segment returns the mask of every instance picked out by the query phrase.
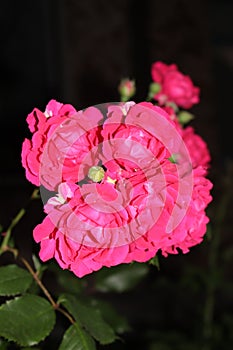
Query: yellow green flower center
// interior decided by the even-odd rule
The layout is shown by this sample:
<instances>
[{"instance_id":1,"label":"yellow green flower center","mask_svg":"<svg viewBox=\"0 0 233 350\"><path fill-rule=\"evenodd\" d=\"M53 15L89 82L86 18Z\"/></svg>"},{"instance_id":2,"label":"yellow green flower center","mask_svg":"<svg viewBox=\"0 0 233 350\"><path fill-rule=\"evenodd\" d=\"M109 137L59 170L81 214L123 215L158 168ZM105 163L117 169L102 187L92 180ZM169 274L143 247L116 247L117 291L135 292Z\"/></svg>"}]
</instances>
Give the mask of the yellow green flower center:
<instances>
[{"instance_id":1,"label":"yellow green flower center","mask_svg":"<svg viewBox=\"0 0 233 350\"><path fill-rule=\"evenodd\" d=\"M88 173L88 177L94 182L100 182L104 177L105 173L104 169L100 166L93 166L89 169Z\"/></svg>"}]
</instances>

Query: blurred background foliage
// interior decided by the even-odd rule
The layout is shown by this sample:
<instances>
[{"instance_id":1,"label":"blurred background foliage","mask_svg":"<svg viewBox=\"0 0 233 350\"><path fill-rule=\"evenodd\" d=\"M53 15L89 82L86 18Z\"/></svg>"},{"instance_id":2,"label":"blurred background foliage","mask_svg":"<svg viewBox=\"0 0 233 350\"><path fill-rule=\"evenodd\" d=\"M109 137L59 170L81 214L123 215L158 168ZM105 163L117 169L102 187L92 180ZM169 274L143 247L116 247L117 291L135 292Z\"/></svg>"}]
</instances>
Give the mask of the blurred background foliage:
<instances>
[{"instance_id":1,"label":"blurred background foliage","mask_svg":"<svg viewBox=\"0 0 233 350\"><path fill-rule=\"evenodd\" d=\"M233 345L233 242L232 191L233 160L232 131L229 125L231 117L233 50L232 1L223 1L148 0L140 1L120 0L113 2L88 0L84 2L73 0L62 0L18 1L10 0L1 2L0 22L1 52L0 104L2 133L0 150L1 164L0 185L1 190L0 221L3 228L7 227L20 208L25 205L33 189L26 180L21 164L20 155L22 142L29 134L25 120L28 113L35 107L43 110L51 97L63 103L71 103L78 109L108 101L119 101L117 87L121 79L127 76L136 80L137 89L136 96L137 101L145 99L150 81L150 68L153 61L161 60L169 64L176 63L183 72L190 75L195 84L201 88L201 102L191 110L196 117L191 123L208 144L212 155L212 164L209 176L214 183L213 200L208 209L210 222L204 242L185 255L177 255L166 258L159 256L159 267L148 264L134 264L104 269L82 279L77 278L67 271L61 271L53 261L45 265L41 278L54 298L63 293L71 293L88 307L98 305L104 318L119 335L115 342L103 347L107 350L139 348L144 350L204 350L231 349ZM36 257L39 248L32 240L32 229L44 216L41 200L28 204L26 215L13 231L17 248L26 259L32 261L32 251ZM35 349L56 349L67 326L67 320L58 314L57 324L50 336ZM0 259L1 266L11 263L13 258L11 254L4 254ZM15 345L6 347L6 343L0 339L0 349L16 349ZM40 293L34 283L31 293Z\"/></svg>"}]
</instances>

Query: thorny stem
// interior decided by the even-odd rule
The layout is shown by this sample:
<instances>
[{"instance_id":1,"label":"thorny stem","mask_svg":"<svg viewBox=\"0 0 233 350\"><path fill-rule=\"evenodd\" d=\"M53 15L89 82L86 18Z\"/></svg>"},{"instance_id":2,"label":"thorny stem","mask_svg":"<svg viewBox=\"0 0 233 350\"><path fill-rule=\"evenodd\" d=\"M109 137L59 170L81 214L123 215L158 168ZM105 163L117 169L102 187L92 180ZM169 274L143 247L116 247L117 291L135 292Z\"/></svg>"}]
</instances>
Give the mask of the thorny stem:
<instances>
[{"instance_id":1,"label":"thorny stem","mask_svg":"<svg viewBox=\"0 0 233 350\"><path fill-rule=\"evenodd\" d=\"M15 227L25 214L26 213L26 209L22 207L13 219L10 224L6 231L4 238L0 247L0 255L6 250L8 249L8 243L10 239L13 228ZM38 191L39 193L39 189L37 187L33 192L29 200L30 201L38 198L39 196Z\"/></svg>"},{"instance_id":2,"label":"thorny stem","mask_svg":"<svg viewBox=\"0 0 233 350\"><path fill-rule=\"evenodd\" d=\"M213 324L215 301L215 293L217 286L214 277L215 272L218 267L218 254L220 242L220 237L223 223L227 214L227 210L231 196L231 191L230 189L233 170L233 165L230 164L223 186L223 192L222 197L219 202L215 215L213 229L213 237L211 241L210 247L209 260L209 274L210 278L208 280L206 292L206 299L204 307L203 328L203 336L205 343L202 350L211 350L212 347L210 342L213 337Z\"/></svg>"}]
</instances>

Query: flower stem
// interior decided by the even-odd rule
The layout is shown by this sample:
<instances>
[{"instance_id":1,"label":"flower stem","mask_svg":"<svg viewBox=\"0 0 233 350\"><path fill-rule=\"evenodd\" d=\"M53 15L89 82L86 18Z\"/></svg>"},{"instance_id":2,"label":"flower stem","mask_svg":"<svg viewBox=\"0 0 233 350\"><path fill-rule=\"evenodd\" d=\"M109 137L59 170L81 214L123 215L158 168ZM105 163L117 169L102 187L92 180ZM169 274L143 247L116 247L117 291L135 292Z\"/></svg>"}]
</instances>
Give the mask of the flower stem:
<instances>
[{"instance_id":1,"label":"flower stem","mask_svg":"<svg viewBox=\"0 0 233 350\"><path fill-rule=\"evenodd\" d=\"M43 292L54 308L55 310L57 307L57 306L56 302L55 302L50 294L41 281L38 276L36 272L35 273L31 266L27 261L25 258L21 257L20 259L23 263L34 279Z\"/></svg>"},{"instance_id":2,"label":"flower stem","mask_svg":"<svg viewBox=\"0 0 233 350\"><path fill-rule=\"evenodd\" d=\"M25 258L21 257L20 259L23 263L34 279L40 288L51 304L53 308L61 313L73 324L75 323L74 319L72 318L70 314L63 309L56 303L47 289L42 282L38 276L38 274L33 270L31 266Z\"/></svg>"},{"instance_id":3,"label":"flower stem","mask_svg":"<svg viewBox=\"0 0 233 350\"><path fill-rule=\"evenodd\" d=\"M11 236L11 233L14 227L15 227L25 214L26 213L26 209L25 208L21 208L11 222L5 233L5 235L0 247L0 255L7 250L9 241ZM39 198L39 190L37 187L32 193L31 197L30 197L29 201Z\"/></svg>"},{"instance_id":4,"label":"flower stem","mask_svg":"<svg viewBox=\"0 0 233 350\"><path fill-rule=\"evenodd\" d=\"M24 208L20 209L20 210L12 221L7 230L4 238L0 247L0 255L7 250L9 240L10 240L12 230L17 224L25 214L26 212L26 210Z\"/></svg>"},{"instance_id":5,"label":"flower stem","mask_svg":"<svg viewBox=\"0 0 233 350\"><path fill-rule=\"evenodd\" d=\"M47 298L51 304L53 308L63 314L73 325L75 322L71 315L59 306L54 300L51 295L38 276L37 272L34 271L30 264L25 258L21 257L19 257L18 250L10 247L6 247L5 250L11 252L16 257L14 258L18 257L20 261L21 261L32 276L35 281L44 294Z\"/></svg>"}]
</instances>

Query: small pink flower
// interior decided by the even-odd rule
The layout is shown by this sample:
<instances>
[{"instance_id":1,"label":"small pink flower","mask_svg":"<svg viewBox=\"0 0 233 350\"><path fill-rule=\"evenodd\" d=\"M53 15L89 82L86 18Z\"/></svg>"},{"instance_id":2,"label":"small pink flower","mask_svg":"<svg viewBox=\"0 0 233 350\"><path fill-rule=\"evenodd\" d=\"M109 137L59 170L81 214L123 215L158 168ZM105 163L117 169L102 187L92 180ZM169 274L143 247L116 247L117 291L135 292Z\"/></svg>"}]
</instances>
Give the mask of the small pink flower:
<instances>
[{"instance_id":1,"label":"small pink flower","mask_svg":"<svg viewBox=\"0 0 233 350\"><path fill-rule=\"evenodd\" d=\"M52 116L50 108L46 108L45 114L41 114L39 120L30 117L30 125L33 135L31 143L32 149L27 150L23 144L24 153L23 162L31 182L31 172L49 190L54 190L58 193L48 200L43 209L47 215L42 223L36 226L33 232L35 241L40 243L40 258L44 261L55 258L62 269L68 269L80 277L103 268L134 261L145 262L152 258L160 250L164 256L178 253L178 248L186 254L190 247L200 243L203 239L208 221L205 210L212 198L210 194L212 184L206 177L206 168L210 158L204 141L189 128L187 132L161 108L148 103L109 105L106 117L97 108L91 107L82 112L70 113L56 117ZM91 169L102 166L105 171L99 182L94 182L95 177L88 177ZM170 160L173 153L177 153L177 163ZM195 143L198 143L201 155L196 154ZM27 162L33 153L32 163ZM48 120L52 121L48 128ZM37 167L33 168L34 161Z\"/></svg>"},{"instance_id":2,"label":"small pink flower","mask_svg":"<svg viewBox=\"0 0 233 350\"><path fill-rule=\"evenodd\" d=\"M160 84L161 88L159 92L154 95L154 99L158 100L159 104L162 105L166 104L168 102L173 102L178 106L187 109L191 108L195 104L199 103L199 98L200 90L198 87L194 86L192 81L188 75L185 75L180 72L175 64L167 65L159 61L152 64L151 73L153 81Z\"/></svg>"}]
</instances>

